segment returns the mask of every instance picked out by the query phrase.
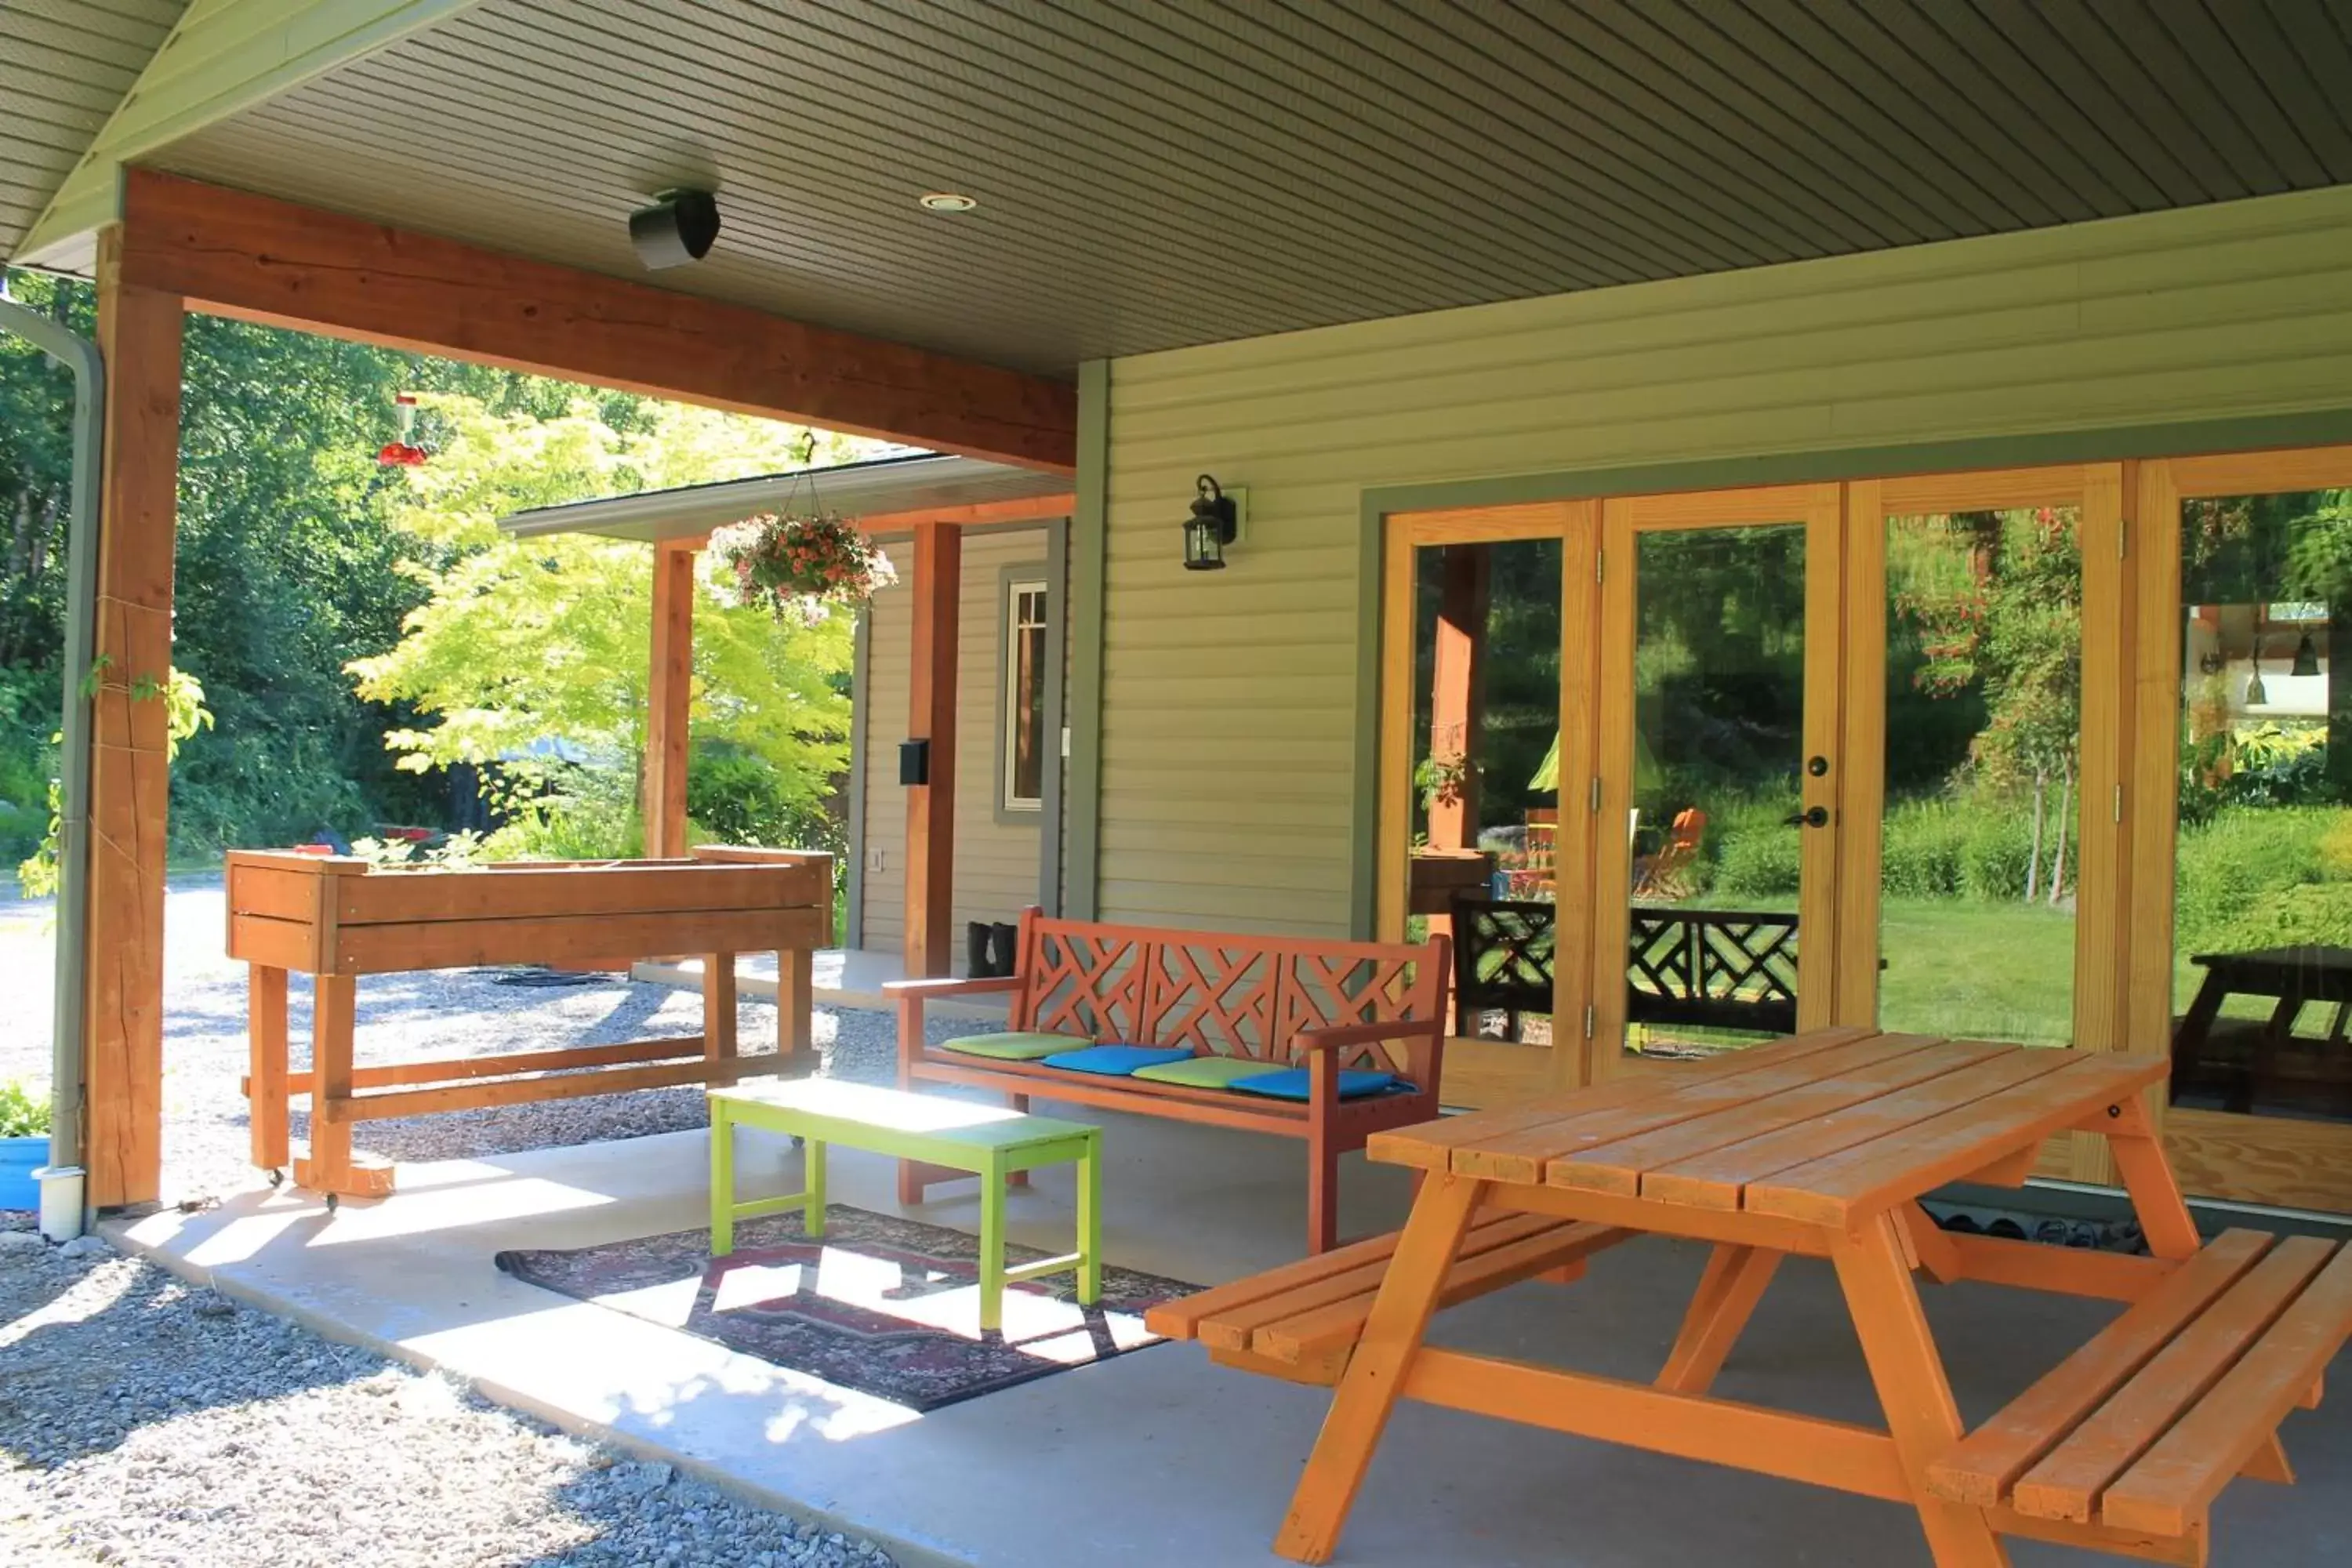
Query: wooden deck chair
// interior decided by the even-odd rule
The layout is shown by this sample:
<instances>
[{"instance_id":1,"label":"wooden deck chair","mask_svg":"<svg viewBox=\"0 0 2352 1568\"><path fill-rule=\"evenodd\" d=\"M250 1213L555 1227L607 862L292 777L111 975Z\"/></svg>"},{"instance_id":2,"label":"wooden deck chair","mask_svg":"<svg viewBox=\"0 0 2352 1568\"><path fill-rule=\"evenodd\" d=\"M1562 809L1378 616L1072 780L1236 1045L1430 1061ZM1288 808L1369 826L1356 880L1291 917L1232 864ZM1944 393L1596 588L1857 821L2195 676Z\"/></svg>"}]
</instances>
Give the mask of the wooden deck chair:
<instances>
[{"instance_id":1,"label":"wooden deck chair","mask_svg":"<svg viewBox=\"0 0 2352 1568\"><path fill-rule=\"evenodd\" d=\"M1633 895L1678 900L1691 896L1689 874L1702 844L1708 819L1706 813L1695 806L1685 808L1673 818L1664 845L1655 854L1637 858L1634 864Z\"/></svg>"}]
</instances>

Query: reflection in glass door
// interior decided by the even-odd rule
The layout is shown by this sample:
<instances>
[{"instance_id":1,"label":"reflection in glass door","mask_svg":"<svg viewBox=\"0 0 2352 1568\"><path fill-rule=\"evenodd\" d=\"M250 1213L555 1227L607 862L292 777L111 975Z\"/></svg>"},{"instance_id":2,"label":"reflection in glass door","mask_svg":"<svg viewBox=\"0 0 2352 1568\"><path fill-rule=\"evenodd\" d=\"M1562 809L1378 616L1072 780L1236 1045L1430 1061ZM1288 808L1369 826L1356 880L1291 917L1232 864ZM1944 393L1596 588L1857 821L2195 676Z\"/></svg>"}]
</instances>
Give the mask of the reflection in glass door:
<instances>
[{"instance_id":1,"label":"reflection in glass door","mask_svg":"<svg viewBox=\"0 0 2352 1568\"><path fill-rule=\"evenodd\" d=\"M2189 1191L2291 1206L2352 1213L2352 661L2342 658L2339 629L2352 613L2352 489L2184 496L2179 504L2179 620L2171 629L2179 697L2171 966L2172 1057L2168 1138Z\"/></svg>"},{"instance_id":2,"label":"reflection in glass door","mask_svg":"<svg viewBox=\"0 0 2352 1568\"><path fill-rule=\"evenodd\" d=\"M1381 931L1393 937L1450 936L1454 949L1454 1013L1443 1083L1446 1103L1475 1108L1522 1100L1558 1087L1559 1060L1553 1052L1562 935L1560 878L1584 876L1585 820L1577 818L1563 858L1560 814L1565 554L1580 542L1589 565L1591 510L1555 505L1391 517L1387 559L1381 797L1383 801ZM1573 917L1566 926L1580 974L1582 921ZM1578 629L1590 628L1590 606L1579 605ZM1569 750L1580 758L1590 742L1577 736Z\"/></svg>"},{"instance_id":3,"label":"reflection in glass door","mask_svg":"<svg viewBox=\"0 0 2352 1568\"><path fill-rule=\"evenodd\" d=\"M1647 498L1607 504L1601 750L1603 886L1623 889L1621 909L1595 923L1595 976L1613 952L1624 975L1622 987L1596 981L1598 1035L1632 1058L1681 1059L1709 1056L1828 1020L1828 925L1833 910L1839 503L1835 486Z\"/></svg>"},{"instance_id":4,"label":"reflection in glass door","mask_svg":"<svg viewBox=\"0 0 2352 1568\"><path fill-rule=\"evenodd\" d=\"M2080 506L2074 504L1890 516L1883 519L1883 802L1879 815L1878 1026L1889 1030L2064 1047L2075 1037L2076 893L2082 872L2083 562Z\"/></svg>"}]
</instances>

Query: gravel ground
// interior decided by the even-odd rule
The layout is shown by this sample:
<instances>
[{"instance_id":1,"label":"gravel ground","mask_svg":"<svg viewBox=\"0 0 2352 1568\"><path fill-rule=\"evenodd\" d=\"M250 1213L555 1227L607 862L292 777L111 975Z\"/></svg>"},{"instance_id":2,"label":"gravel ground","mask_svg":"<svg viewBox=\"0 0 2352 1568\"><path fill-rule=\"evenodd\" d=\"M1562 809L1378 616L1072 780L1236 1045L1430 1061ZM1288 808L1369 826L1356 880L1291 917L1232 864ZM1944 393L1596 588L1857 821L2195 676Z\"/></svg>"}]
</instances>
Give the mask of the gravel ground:
<instances>
[{"instance_id":1,"label":"gravel ground","mask_svg":"<svg viewBox=\"0 0 2352 1568\"><path fill-rule=\"evenodd\" d=\"M0 1213L0 1561L12 1568L87 1563L329 1565L656 1564L863 1565L888 1563L877 1548L756 1507L478 1400L457 1388L218 1297L86 1239L69 1255L28 1236L31 1215ZM195 1202L256 1185L237 1079L246 1068L244 969L222 957L223 899L218 878L173 879L167 900L164 1198ZM486 1054L700 1033L698 995L605 977L562 988L518 985L497 971L373 976L359 986L359 1058ZM699 1089L681 1088L361 1125L357 1147L398 1161L477 1156L694 1128L706 1124ZM0 1078L44 1086L48 1077L52 952L44 905L0 903ZM878 1013L820 1009L814 1026L825 1073L879 1081L891 1075L896 1025ZM773 1006L744 1000L738 1026L747 1050L774 1037ZM298 984L293 1006L294 1065L306 1066L309 998Z\"/></svg>"},{"instance_id":2,"label":"gravel ground","mask_svg":"<svg viewBox=\"0 0 2352 1568\"><path fill-rule=\"evenodd\" d=\"M27 1568L101 1563L290 1568L368 1563L404 1568L503 1564L631 1564L887 1568L889 1559L875 1546L742 1502L659 1464L640 1463L479 1400L449 1381L385 1362L112 1253L93 1238L57 1250L18 1230L0 1234L0 1561Z\"/></svg>"}]
</instances>

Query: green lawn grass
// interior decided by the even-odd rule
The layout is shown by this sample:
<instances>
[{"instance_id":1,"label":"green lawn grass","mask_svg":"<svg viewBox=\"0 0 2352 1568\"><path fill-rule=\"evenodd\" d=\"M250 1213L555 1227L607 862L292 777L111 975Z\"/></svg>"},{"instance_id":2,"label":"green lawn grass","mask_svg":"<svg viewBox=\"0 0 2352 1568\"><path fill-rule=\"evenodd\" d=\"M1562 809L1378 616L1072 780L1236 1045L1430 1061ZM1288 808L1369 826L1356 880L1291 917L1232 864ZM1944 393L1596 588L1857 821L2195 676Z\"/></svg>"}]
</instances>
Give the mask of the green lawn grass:
<instances>
[{"instance_id":1,"label":"green lawn grass","mask_svg":"<svg viewBox=\"0 0 2352 1568\"><path fill-rule=\"evenodd\" d=\"M1883 909L1880 1024L1885 1030L2053 1045L2071 1044L2075 921L2073 912L2037 905L1959 900L1888 900Z\"/></svg>"}]
</instances>

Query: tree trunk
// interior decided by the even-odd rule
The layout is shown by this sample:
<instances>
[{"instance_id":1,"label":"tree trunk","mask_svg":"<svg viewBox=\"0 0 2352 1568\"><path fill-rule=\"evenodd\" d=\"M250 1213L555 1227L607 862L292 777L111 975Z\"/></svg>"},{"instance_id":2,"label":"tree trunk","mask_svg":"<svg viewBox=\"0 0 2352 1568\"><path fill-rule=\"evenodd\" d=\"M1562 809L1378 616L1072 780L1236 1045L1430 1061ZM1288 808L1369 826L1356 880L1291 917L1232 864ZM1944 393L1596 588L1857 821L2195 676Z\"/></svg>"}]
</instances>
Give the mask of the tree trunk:
<instances>
[{"instance_id":1,"label":"tree trunk","mask_svg":"<svg viewBox=\"0 0 2352 1568\"><path fill-rule=\"evenodd\" d=\"M2057 838L2048 891L2048 901L2053 909L2060 903L2065 883L2068 838L2072 818L2074 764L2072 757L2066 757L2061 763L2061 791L2056 818Z\"/></svg>"},{"instance_id":2,"label":"tree trunk","mask_svg":"<svg viewBox=\"0 0 2352 1568\"><path fill-rule=\"evenodd\" d=\"M2034 773L2028 876L2023 896L2025 901L2033 901L2037 896L2042 848L2046 769L2037 766Z\"/></svg>"}]
</instances>

